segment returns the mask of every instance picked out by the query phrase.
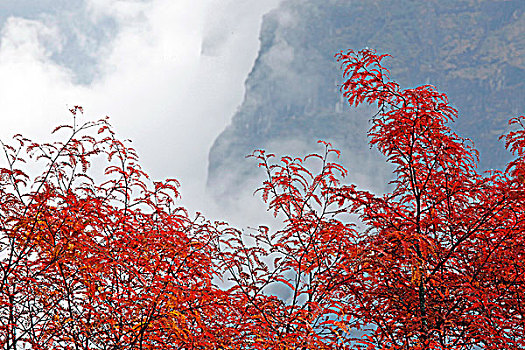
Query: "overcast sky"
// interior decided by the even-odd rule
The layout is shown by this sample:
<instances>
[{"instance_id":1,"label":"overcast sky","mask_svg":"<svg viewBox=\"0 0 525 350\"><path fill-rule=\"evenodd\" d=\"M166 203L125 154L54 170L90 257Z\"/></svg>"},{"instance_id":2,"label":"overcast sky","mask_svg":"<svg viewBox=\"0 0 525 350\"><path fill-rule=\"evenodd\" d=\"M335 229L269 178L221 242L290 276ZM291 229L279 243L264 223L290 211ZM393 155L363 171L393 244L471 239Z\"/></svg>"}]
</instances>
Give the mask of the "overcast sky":
<instances>
[{"instance_id":1,"label":"overcast sky","mask_svg":"<svg viewBox=\"0 0 525 350\"><path fill-rule=\"evenodd\" d=\"M208 151L214 139L227 124L242 100L244 89L243 83L253 64L259 47L258 36L262 15L278 5L279 0L1 0L0 5L0 116L1 120L0 137L4 140L19 132L35 140L45 140L54 126L69 121L68 106L83 105L86 119L98 119L108 114L118 137L131 139L141 158L141 165L156 179L175 177L182 182L183 203L192 210L205 209L204 189Z\"/></svg>"}]
</instances>

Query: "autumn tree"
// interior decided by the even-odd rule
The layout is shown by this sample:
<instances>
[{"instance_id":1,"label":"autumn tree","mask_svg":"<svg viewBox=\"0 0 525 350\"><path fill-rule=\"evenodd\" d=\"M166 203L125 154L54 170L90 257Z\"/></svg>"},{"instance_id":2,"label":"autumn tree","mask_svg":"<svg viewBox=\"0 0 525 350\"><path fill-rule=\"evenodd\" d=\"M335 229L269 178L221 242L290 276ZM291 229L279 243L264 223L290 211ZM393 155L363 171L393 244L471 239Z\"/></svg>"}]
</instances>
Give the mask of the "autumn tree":
<instances>
[{"instance_id":1,"label":"autumn tree","mask_svg":"<svg viewBox=\"0 0 525 350\"><path fill-rule=\"evenodd\" d=\"M365 50L357 53L352 51L336 55L343 66L346 79L341 91L351 104L377 103L378 113L374 118L369 133L370 141L395 167L392 191L382 197L351 188L341 188L341 196L354 209L368 229L360 247L364 252L358 272L351 270L352 280L341 285L347 297L340 310L361 324L374 326L368 342L380 348L411 349L467 349L477 346L487 349L524 348L524 310L521 306L525 290L523 257L525 246L523 181L520 177L523 166L524 128L511 132L505 137L507 146L518 158L504 170L481 173L477 170L477 152L469 141L459 137L448 125L457 118L457 111L450 105L446 96L430 85L402 90L396 82L390 80L381 62L387 55L377 56L374 51ZM521 124L521 117L512 119L510 124Z\"/></svg>"},{"instance_id":2,"label":"autumn tree","mask_svg":"<svg viewBox=\"0 0 525 350\"><path fill-rule=\"evenodd\" d=\"M211 281L218 274L212 259L211 242L215 239L216 231L198 215L192 219L184 209L173 205L178 194L176 181L152 182L139 166L135 151L116 138L106 119L77 125L82 108L74 107L72 125L59 126L54 132L68 132L64 142L38 144L18 135L14 138L17 145L2 144L8 166L1 168L0 205L1 262L0 279L0 346L4 349L20 349L29 346L33 349L144 349L196 347L216 348L228 334L220 322L221 304L217 302L223 293ZM90 167L95 156L106 158L105 172L92 175ZM26 157L36 160L44 171L36 177L29 176L35 169L24 169Z\"/></svg>"},{"instance_id":3,"label":"autumn tree","mask_svg":"<svg viewBox=\"0 0 525 350\"><path fill-rule=\"evenodd\" d=\"M525 292L524 161L525 130L522 123L523 117L511 119L510 123L520 128L504 136L507 148L518 157L503 171L479 172L477 168L477 152L470 141L459 137L449 126L457 117L457 111L450 105L446 96L430 85L405 90L389 77L382 61L389 55L378 55L372 50L342 52L336 56L342 64L345 81L340 89L351 105L376 104L379 112L372 118L369 133L370 143L378 149L395 168L390 192L380 196L360 190L354 185L343 185L340 180L346 171L336 163L328 161L328 154L336 152L327 143L325 156L314 155L295 159L283 157L280 162L272 162L273 155L258 150L253 155L267 172L267 180L260 190L271 211L284 218L284 228L271 233L264 227L252 234L252 243L247 244L239 233L222 241L226 249L224 264L236 286L229 291L241 295L248 311L256 315L250 328L265 337L254 336L259 347L282 348L350 348L362 346L369 349L517 349L525 346L523 297ZM263 291L278 283L289 290L285 298L268 299ZM321 172L312 173L306 163L317 158L320 163Z\"/></svg>"}]
</instances>

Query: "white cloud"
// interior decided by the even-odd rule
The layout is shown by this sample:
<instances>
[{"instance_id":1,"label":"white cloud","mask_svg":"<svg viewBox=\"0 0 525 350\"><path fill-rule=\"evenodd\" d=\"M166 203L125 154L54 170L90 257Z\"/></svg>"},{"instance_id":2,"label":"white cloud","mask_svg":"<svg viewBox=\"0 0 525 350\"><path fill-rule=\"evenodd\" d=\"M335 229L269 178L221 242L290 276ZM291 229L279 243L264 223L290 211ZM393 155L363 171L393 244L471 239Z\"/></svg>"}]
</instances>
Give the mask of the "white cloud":
<instances>
[{"instance_id":1,"label":"white cloud","mask_svg":"<svg viewBox=\"0 0 525 350\"><path fill-rule=\"evenodd\" d=\"M3 54L11 57L16 56L20 59L31 57L39 59L43 59L52 54L48 47L54 51L60 51L62 48L61 37L58 28L46 25L39 21L13 17L9 17L6 22L2 30L2 40L0 49Z\"/></svg>"},{"instance_id":2,"label":"white cloud","mask_svg":"<svg viewBox=\"0 0 525 350\"><path fill-rule=\"evenodd\" d=\"M0 136L4 139L19 131L41 134L41 126L50 124L58 110L62 109L66 110L64 101L71 98L72 87L70 83L71 77L71 72L51 62L49 58L51 53L45 43L55 43L51 48L60 49L60 36L56 29L45 25L41 22L16 18L9 18L3 28L0 49L0 117L2 121Z\"/></svg>"},{"instance_id":3,"label":"white cloud","mask_svg":"<svg viewBox=\"0 0 525 350\"><path fill-rule=\"evenodd\" d=\"M147 0L143 1L139 0L86 0L86 7L91 14L95 19L99 19L105 16L110 16L119 22L122 23L133 21L143 16L145 11L152 6L154 6L154 2Z\"/></svg>"},{"instance_id":4,"label":"white cloud","mask_svg":"<svg viewBox=\"0 0 525 350\"><path fill-rule=\"evenodd\" d=\"M21 18L10 18L2 28L0 52L0 136L3 140L19 131L32 138L45 138L53 127L68 120L67 106L84 105L87 118L97 119L108 114L118 134L123 138L131 138L140 155L144 167L154 178L175 177L182 181L182 193L191 210L201 209L205 202L203 191L206 174L208 150L216 136L229 121L243 97L243 84L257 53L259 28L262 15L277 5L279 0L258 1L254 0L162 0L142 1L86 0L85 9L94 23L108 16L118 24L118 32L111 41L99 43L97 66L98 76L88 85L76 84L74 72L53 60L53 54L62 50L62 29L51 24L51 20L28 20ZM222 38L213 55L201 55L203 38L210 35Z\"/></svg>"}]
</instances>

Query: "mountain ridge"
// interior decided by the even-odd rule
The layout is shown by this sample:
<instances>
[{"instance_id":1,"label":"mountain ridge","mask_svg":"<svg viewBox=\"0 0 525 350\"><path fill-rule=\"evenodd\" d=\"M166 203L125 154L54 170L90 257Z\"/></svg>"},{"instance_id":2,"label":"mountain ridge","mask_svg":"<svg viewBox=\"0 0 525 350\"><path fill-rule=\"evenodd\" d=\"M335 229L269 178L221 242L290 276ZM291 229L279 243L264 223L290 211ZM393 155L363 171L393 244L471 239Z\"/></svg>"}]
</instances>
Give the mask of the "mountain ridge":
<instances>
[{"instance_id":1,"label":"mountain ridge","mask_svg":"<svg viewBox=\"0 0 525 350\"><path fill-rule=\"evenodd\" d=\"M254 186L255 163L243 160L252 150L263 148L276 153L307 153L317 150L315 142L320 139L331 142L346 155L342 163L350 168L350 179L379 192L385 189L391 170L379 154L368 149L366 133L373 110L366 107L356 111L348 107L338 91L342 73L333 56L337 51L370 47L393 56L388 62L392 78L406 88L430 83L448 95L452 104L458 108L460 117L453 127L460 135L472 138L481 153L480 168L501 168L510 157L497 137L507 129L507 120L523 112L525 53L525 28L524 3L520 1L488 1L480 0L438 1L386 0L356 1L284 0L278 8L265 15L260 34L260 51L246 82L245 98L229 125L219 136L210 150L207 188L214 196L222 199L241 192L244 186Z\"/></svg>"}]
</instances>

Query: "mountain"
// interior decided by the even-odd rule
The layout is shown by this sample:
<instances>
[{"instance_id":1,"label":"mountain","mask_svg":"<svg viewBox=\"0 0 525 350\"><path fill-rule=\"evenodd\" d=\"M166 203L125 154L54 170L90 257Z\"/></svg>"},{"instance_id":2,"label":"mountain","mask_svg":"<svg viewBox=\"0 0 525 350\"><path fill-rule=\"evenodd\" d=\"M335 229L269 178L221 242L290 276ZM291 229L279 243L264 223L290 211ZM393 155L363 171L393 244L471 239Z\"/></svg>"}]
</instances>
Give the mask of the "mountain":
<instances>
[{"instance_id":1,"label":"mountain","mask_svg":"<svg viewBox=\"0 0 525 350\"><path fill-rule=\"evenodd\" d=\"M255 174L263 175L254 162L244 158L255 149L264 149L281 154L305 154L320 150L315 142L320 139L328 141L343 152L342 163L350 169L350 180L375 191L383 191L392 171L377 152L369 149L366 137L369 121L374 112L371 108L351 109L340 96L339 86L342 82L340 67L333 57L340 50L370 48L394 56L387 61L393 78L406 88L429 83L448 94L450 101L459 111L460 117L453 127L461 135L471 138L480 152L481 169L501 168L510 157L498 137L506 130L508 118L524 113L525 28L524 1L520 0L351 0L284 0L278 8L264 16L260 36L260 52L246 81L244 100L229 125L216 139L209 153L208 191L218 198L233 198L247 186L253 191Z\"/></svg>"}]
</instances>

